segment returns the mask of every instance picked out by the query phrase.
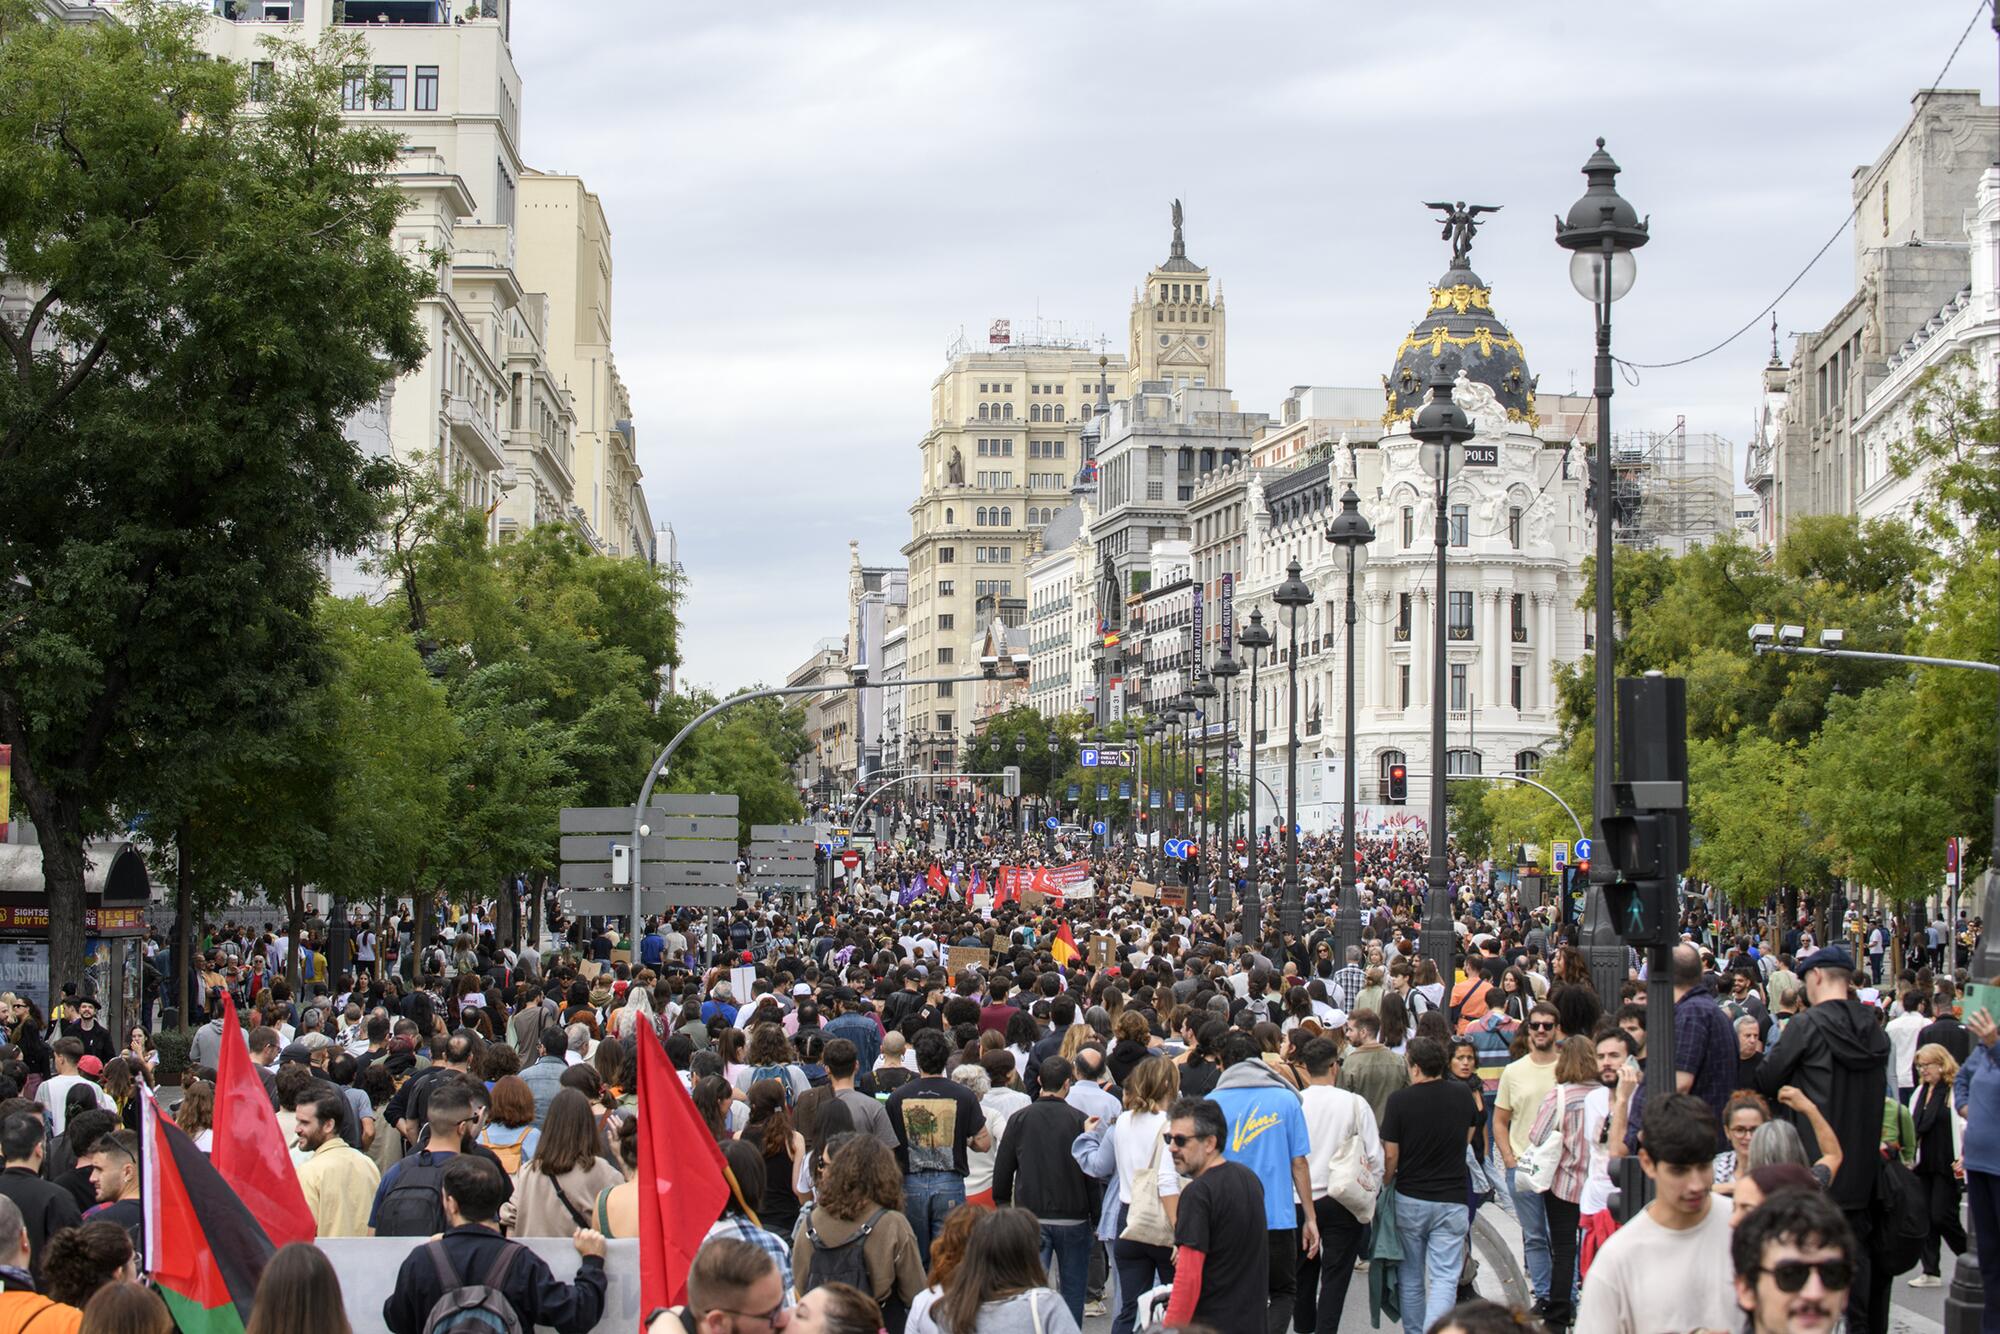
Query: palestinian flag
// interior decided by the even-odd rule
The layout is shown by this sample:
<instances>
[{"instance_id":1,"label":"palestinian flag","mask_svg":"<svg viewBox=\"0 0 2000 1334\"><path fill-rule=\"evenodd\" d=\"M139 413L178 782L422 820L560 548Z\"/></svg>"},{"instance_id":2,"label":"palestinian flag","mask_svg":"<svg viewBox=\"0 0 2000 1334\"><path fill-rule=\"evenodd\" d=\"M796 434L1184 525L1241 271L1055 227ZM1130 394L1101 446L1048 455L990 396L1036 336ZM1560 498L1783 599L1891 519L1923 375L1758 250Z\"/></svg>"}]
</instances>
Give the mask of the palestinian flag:
<instances>
[{"instance_id":1,"label":"palestinian flag","mask_svg":"<svg viewBox=\"0 0 2000 1334\"><path fill-rule=\"evenodd\" d=\"M1075 942L1068 922L1064 921L1059 926L1051 942L1051 954L1057 965L1064 967L1070 966L1082 956Z\"/></svg>"},{"instance_id":2,"label":"palestinian flag","mask_svg":"<svg viewBox=\"0 0 2000 1334\"><path fill-rule=\"evenodd\" d=\"M247 1324L259 1278L274 1249L271 1242L249 1211L187 1134L162 1114L150 1091L142 1089L142 1152L144 1228L147 1275L167 1303L177 1328L185 1334L240 1334Z\"/></svg>"}]
</instances>

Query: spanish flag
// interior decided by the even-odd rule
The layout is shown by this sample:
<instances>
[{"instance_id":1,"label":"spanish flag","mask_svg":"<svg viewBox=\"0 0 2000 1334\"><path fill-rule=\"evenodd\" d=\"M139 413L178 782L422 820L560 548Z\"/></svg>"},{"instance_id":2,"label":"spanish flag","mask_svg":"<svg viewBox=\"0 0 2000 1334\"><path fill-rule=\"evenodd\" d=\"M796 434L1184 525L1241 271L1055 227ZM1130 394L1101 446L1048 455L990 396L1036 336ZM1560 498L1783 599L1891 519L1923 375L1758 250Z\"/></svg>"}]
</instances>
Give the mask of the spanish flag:
<instances>
[{"instance_id":1,"label":"spanish flag","mask_svg":"<svg viewBox=\"0 0 2000 1334\"><path fill-rule=\"evenodd\" d=\"M1070 929L1069 924L1065 921L1060 924L1051 944L1051 955L1059 966L1067 967L1073 965L1082 955L1077 947Z\"/></svg>"}]
</instances>

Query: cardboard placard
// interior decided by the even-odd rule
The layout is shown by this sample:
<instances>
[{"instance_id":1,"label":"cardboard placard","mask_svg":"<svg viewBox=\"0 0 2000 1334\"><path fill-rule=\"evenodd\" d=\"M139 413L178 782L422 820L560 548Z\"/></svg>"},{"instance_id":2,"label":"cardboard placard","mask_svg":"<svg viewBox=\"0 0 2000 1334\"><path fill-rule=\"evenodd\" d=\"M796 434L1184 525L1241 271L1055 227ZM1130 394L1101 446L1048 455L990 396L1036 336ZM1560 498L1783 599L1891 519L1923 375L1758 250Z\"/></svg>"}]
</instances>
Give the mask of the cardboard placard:
<instances>
[{"instance_id":1,"label":"cardboard placard","mask_svg":"<svg viewBox=\"0 0 2000 1334\"><path fill-rule=\"evenodd\" d=\"M730 986L737 1005L747 1005L752 999L757 970L752 966L735 966L730 969Z\"/></svg>"},{"instance_id":2,"label":"cardboard placard","mask_svg":"<svg viewBox=\"0 0 2000 1334\"><path fill-rule=\"evenodd\" d=\"M1113 961L1113 952L1116 942L1115 936L1105 933L1097 933L1092 936L1087 948L1086 956L1092 967L1101 970L1111 965Z\"/></svg>"},{"instance_id":3,"label":"cardboard placard","mask_svg":"<svg viewBox=\"0 0 2000 1334\"><path fill-rule=\"evenodd\" d=\"M1032 912L1040 912L1049 902L1048 896L1038 891L1030 890L1023 890L1020 896L1020 903L1025 910Z\"/></svg>"},{"instance_id":4,"label":"cardboard placard","mask_svg":"<svg viewBox=\"0 0 2000 1334\"><path fill-rule=\"evenodd\" d=\"M1132 882L1131 890L1134 897L1140 899L1158 899L1160 895L1160 885L1141 880Z\"/></svg>"},{"instance_id":5,"label":"cardboard placard","mask_svg":"<svg viewBox=\"0 0 2000 1334\"><path fill-rule=\"evenodd\" d=\"M961 946L949 946L946 950L946 965L951 975L956 976L965 969L978 969L983 970L989 966L991 961L991 951L983 947Z\"/></svg>"}]
</instances>

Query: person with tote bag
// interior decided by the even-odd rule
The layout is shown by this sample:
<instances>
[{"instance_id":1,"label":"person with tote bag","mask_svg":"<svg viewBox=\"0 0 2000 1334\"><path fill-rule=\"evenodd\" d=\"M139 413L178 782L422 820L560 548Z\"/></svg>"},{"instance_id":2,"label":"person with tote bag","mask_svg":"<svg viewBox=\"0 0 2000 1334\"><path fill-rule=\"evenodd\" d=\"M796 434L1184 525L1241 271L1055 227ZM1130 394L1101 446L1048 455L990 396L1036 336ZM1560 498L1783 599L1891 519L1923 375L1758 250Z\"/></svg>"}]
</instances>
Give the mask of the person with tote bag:
<instances>
[{"instance_id":1,"label":"person with tote bag","mask_svg":"<svg viewBox=\"0 0 2000 1334\"><path fill-rule=\"evenodd\" d=\"M1322 1244L1317 1256L1299 1255L1292 1329L1332 1334L1339 1328L1349 1288L1384 1177L1385 1157L1373 1111L1365 1099L1337 1086L1340 1073L1337 1044L1323 1036L1307 1043L1301 1053L1307 1080L1300 1097L1309 1135L1308 1167L1313 1193L1312 1205Z\"/></svg>"},{"instance_id":2,"label":"person with tote bag","mask_svg":"<svg viewBox=\"0 0 2000 1334\"><path fill-rule=\"evenodd\" d=\"M1112 1182L1107 1187L1107 1214L1115 1210L1116 1239L1110 1244L1118 1282L1119 1305L1110 1334L1133 1334L1140 1299L1150 1288L1174 1282L1173 1232L1181 1183L1165 1145L1166 1109L1178 1098L1181 1067L1161 1055L1140 1060L1124 1084L1123 1112L1108 1126L1091 1117L1076 1145L1075 1155L1087 1174Z\"/></svg>"}]
</instances>

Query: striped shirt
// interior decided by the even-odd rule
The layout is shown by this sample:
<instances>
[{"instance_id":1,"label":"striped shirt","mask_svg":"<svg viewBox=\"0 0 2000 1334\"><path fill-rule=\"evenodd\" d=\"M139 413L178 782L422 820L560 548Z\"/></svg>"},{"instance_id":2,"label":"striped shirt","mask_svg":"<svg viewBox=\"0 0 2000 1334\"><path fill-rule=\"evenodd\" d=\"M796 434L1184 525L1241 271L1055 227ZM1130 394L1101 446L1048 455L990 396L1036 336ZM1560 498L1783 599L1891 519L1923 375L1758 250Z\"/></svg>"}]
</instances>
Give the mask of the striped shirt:
<instances>
[{"instance_id":1,"label":"striped shirt","mask_svg":"<svg viewBox=\"0 0 2000 1334\"><path fill-rule=\"evenodd\" d=\"M1546 1134L1560 1134L1564 1143L1551 1191L1559 1198L1570 1203L1579 1202L1590 1166L1590 1149L1585 1122L1587 1096L1595 1085L1571 1084L1557 1086L1544 1098L1528 1135L1531 1144L1542 1140ZM1561 1126L1553 1126L1559 1108L1561 1116Z\"/></svg>"}]
</instances>

